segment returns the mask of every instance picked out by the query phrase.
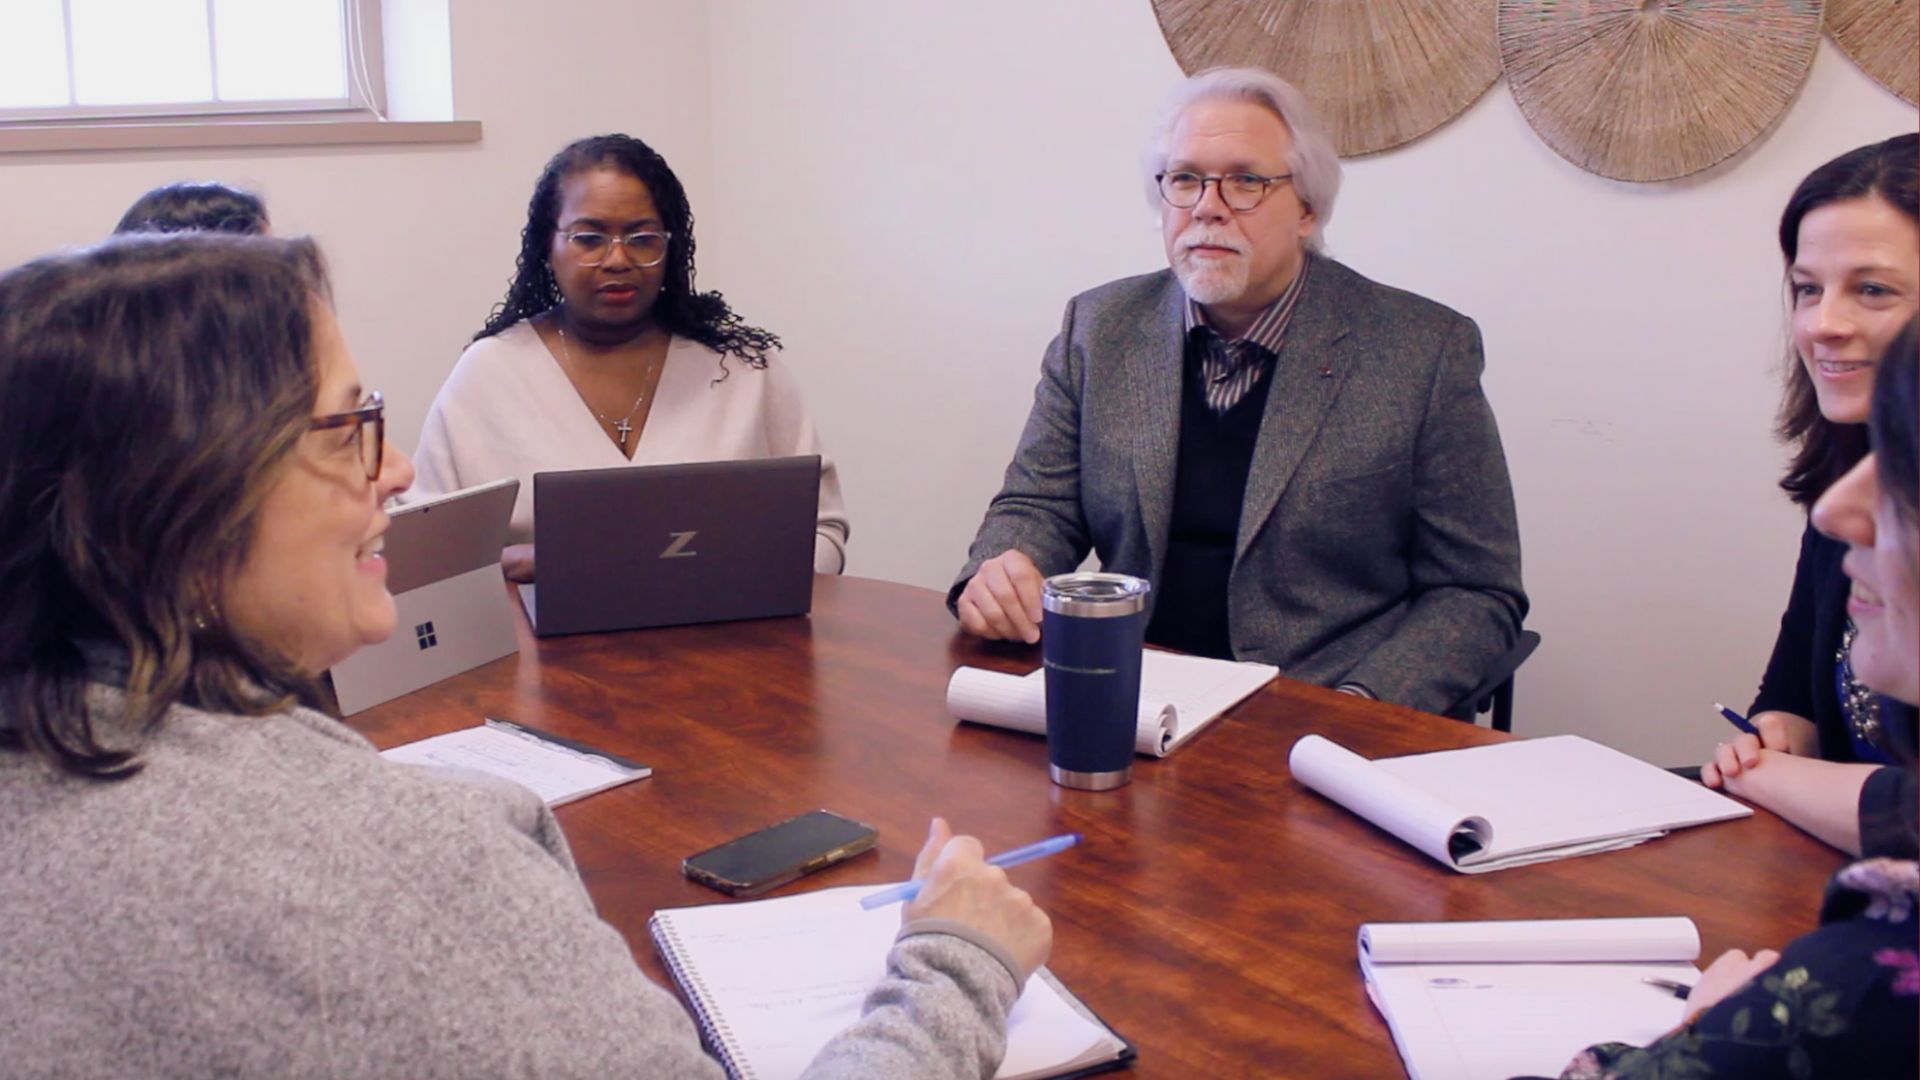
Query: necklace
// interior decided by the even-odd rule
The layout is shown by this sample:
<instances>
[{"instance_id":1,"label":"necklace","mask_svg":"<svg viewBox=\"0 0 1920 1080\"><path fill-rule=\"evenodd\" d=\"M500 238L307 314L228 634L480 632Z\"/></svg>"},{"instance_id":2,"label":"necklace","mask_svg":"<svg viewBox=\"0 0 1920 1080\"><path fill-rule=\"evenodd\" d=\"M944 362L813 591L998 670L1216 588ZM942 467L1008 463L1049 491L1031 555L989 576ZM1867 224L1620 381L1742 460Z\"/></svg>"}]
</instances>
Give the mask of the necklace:
<instances>
[{"instance_id":1,"label":"necklace","mask_svg":"<svg viewBox=\"0 0 1920 1080\"><path fill-rule=\"evenodd\" d=\"M1883 750L1883 729L1877 695L1858 681L1851 664L1851 650L1857 634L1857 627L1849 616L1844 626L1841 644L1835 655L1837 670L1836 687L1842 711L1853 733L1859 741Z\"/></svg>"},{"instance_id":2,"label":"necklace","mask_svg":"<svg viewBox=\"0 0 1920 1080\"><path fill-rule=\"evenodd\" d=\"M589 408L599 420L614 430L619 448L624 453L633 428L631 420L646 398L647 392L643 388L625 415L616 421L601 413L588 402ZM567 366L570 370L576 367L564 328L556 317L553 322ZM643 387L647 382L652 366L650 362L647 371L643 373Z\"/></svg>"}]
</instances>

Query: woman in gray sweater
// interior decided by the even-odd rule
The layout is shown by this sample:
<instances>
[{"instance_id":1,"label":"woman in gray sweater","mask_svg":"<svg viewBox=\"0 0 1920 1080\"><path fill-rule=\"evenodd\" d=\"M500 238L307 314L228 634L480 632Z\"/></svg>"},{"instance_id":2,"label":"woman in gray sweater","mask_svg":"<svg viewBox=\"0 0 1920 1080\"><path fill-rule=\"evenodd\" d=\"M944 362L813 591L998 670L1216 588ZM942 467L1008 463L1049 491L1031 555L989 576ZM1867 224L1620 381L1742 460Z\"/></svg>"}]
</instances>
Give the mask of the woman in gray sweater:
<instances>
[{"instance_id":1,"label":"woman in gray sweater","mask_svg":"<svg viewBox=\"0 0 1920 1080\"><path fill-rule=\"evenodd\" d=\"M493 1077L719 1076L677 1001L638 971L621 936L596 917L555 821L535 795L503 783L447 777L384 762L364 740L314 708L313 676L394 628L380 552L385 500L410 482L411 464L385 443L381 398L364 391L330 310L320 255L310 242L206 235L126 239L33 262L0 276L0 746L0 1070L8 1075ZM936 823L916 872L927 877L861 1018L812 1063L815 1076L989 1076L1004 1053L1006 1012L1052 943L1047 917L981 858L979 844Z\"/></svg>"}]
</instances>

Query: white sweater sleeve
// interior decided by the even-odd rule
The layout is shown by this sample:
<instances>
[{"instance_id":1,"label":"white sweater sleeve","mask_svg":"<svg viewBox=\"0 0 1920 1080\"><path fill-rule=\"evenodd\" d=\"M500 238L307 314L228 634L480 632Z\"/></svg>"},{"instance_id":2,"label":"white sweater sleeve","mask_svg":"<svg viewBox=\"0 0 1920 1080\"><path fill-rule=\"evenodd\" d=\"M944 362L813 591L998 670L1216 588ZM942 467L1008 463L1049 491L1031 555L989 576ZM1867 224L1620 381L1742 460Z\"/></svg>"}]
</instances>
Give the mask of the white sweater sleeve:
<instances>
[{"instance_id":1,"label":"white sweater sleeve","mask_svg":"<svg viewBox=\"0 0 1920 1080\"><path fill-rule=\"evenodd\" d=\"M850 523L844 506L836 462L825 452L806 406L797 380L781 355L771 356L764 374L768 382L765 404L766 440L772 457L820 454L821 472L815 558L815 572L838 574L846 569L845 547L850 533Z\"/></svg>"}]
</instances>

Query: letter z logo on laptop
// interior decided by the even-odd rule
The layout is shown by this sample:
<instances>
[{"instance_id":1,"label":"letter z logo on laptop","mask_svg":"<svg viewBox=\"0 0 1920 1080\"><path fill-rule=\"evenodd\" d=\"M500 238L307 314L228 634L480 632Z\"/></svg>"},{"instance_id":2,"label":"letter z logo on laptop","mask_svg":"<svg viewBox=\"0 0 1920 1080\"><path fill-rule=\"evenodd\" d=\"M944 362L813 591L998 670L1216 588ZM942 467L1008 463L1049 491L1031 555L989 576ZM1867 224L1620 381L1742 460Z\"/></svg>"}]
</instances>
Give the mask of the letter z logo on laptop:
<instances>
[{"instance_id":1,"label":"letter z logo on laptop","mask_svg":"<svg viewBox=\"0 0 1920 1080\"><path fill-rule=\"evenodd\" d=\"M698 552L686 549L697 534L697 530L692 531L670 532L673 539L659 557L662 559L697 556Z\"/></svg>"}]
</instances>

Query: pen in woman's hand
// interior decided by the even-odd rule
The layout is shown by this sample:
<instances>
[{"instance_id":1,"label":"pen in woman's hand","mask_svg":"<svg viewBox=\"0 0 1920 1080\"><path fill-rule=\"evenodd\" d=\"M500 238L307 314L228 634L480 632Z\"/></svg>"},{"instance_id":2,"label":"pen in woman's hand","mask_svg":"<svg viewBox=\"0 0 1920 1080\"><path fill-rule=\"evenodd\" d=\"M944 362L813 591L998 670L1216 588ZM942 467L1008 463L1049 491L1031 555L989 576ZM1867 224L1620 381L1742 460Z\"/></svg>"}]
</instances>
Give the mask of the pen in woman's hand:
<instances>
[{"instance_id":1,"label":"pen in woman's hand","mask_svg":"<svg viewBox=\"0 0 1920 1080\"><path fill-rule=\"evenodd\" d=\"M1004 868L1056 854L1077 844L1082 837L1077 833L1068 833L1053 837L991 856L985 860L988 864ZM924 883L917 880L894 885L861 899L861 907L869 910L892 903L910 901L918 896Z\"/></svg>"},{"instance_id":2,"label":"pen in woman's hand","mask_svg":"<svg viewBox=\"0 0 1920 1080\"><path fill-rule=\"evenodd\" d=\"M1668 979L1649 977L1644 977L1641 981L1646 984L1670 993L1678 999L1685 1000L1689 998L1692 988L1689 984Z\"/></svg>"}]
</instances>

